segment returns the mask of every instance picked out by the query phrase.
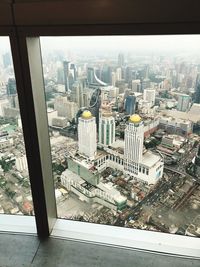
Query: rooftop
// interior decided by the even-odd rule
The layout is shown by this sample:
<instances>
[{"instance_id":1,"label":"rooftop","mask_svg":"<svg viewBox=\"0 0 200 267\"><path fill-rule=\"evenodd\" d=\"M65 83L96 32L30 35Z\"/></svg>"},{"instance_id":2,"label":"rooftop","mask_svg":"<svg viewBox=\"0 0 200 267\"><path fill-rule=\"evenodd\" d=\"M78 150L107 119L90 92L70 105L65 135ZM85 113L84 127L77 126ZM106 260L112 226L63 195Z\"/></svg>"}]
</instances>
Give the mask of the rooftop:
<instances>
[{"instance_id":1,"label":"rooftop","mask_svg":"<svg viewBox=\"0 0 200 267\"><path fill-rule=\"evenodd\" d=\"M200 104L193 104L191 108L188 112L184 112L175 110L165 110L165 114L172 117L176 119L179 119L191 121L195 123L198 123L196 122L200 121Z\"/></svg>"},{"instance_id":2,"label":"rooftop","mask_svg":"<svg viewBox=\"0 0 200 267\"><path fill-rule=\"evenodd\" d=\"M154 166L159 160L160 162L161 157L160 159L160 156L154 154L148 151L143 154L142 164L150 168Z\"/></svg>"},{"instance_id":3,"label":"rooftop","mask_svg":"<svg viewBox=\"0 0 200 267\"><path fill-rule=\"evenodd\" d=\"M80 184L85 182L80 176L74 173L68 169L67 169L61 174L66 176L71 178L70 179Z\"/></svg>"}]
</instances>

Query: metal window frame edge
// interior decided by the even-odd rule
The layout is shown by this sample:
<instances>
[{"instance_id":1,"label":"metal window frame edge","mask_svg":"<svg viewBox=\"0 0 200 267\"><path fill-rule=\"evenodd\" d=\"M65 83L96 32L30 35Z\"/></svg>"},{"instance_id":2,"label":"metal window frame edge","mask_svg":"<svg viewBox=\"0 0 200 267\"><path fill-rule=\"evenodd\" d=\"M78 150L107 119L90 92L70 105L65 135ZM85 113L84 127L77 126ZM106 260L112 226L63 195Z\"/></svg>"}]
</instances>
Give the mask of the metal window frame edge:
<instances>
[{"instance_id":1,"label":"metal window frame edge","mask_svg":"<svg viewBox=\"0 0 200 267\"><path fill-rule=\"evenodd\" d=\"M33 80L33 76L31 79L30 66L31 62L29 56L32 50L29 45L32 38L39 38L39 36L76 36L109 35L142 35L195 34L200 34L200 23L191 22L193 23L170 23L148 24L90 25L71 25L65 26L23 27L18 27L16 36L16 29L11 35L11 44L15 69L21 68L17 61L24 55L23 63L25 64L20 74L16 74L18 80L17 84L23 87L23 92L18 97L24 98L23 93L27 94L27 85L28 87L28 92L31 96L31 108L24 105L22 100L20 106L22 115L27 110L35 116L36 114L34 99ZM41 197L42 202L41 206L36 198L38 195L36 185L34 181L34 169L30 175L32 188L32 192L35 197L33 200L38 209L45 212L45 216L43 217L40 212L36 213L36 218L38 233L39 237L48 237L51 231L53 236L89 242L95 242L115 246L116 243L118 246L138 248L140 234L145 235L149 238L149 232L147 231L132 229L123 229L118 227L98 225L91 225L83 222L73 222L57 219L57 215L55 209L50 216L47 205L45 193L53 197L52 203L55 207L55 198L53 184L48 189L43 180L45 174L42 170L41 154L40 146L42 146L40 138L38 134L39 129L37 128L39 124L38 118L34 118L34 122L35 126L34 131L30 134L34 133L34 142L37 146L38 150L34 155L39 156L38 171L40 177L38 186L41 186L43 192ZM151 232L151 235L161 238L166 237L165 242L171 247L169 253L173 253L173 243L179 241L182 237L186 242L190 241L192 246L182 250L176 251L177 255L187 256L200 257L200 241L195 238L168 234ZM132 237L137 233L138 235L136 239L133 238L133 244L128 246L123 242L126 242L126 238L118 237L118 241L112 242L109 241L112 235L118 233L127 235L128 231ZM28 138L29 129L25 134L25 141L28 153L28 160L30 168L33 162L31 156L32 153ZM157 242L156 246L146 240L149 245L149 250L166 253L166 250L161 250L162 244ZM24 129L29 127L30 122L22 118ZM47 121L44 114L42 116L45 123L45 135L48 136L47 129ZM101 231L101 235L93 234L89 235L88 230L96 231ZM41 153L45 153L50 153L50 147L46 143L46 150ZM49 224L48 219L51 216L53 223ZM144 245L138 249L148 249ZM194 245L198 245L198 250L194 249ZM109 235L106 237L107 229L109 229ZM17 41L18 47L13 43ZM28 72L29 78L25 77ZM44 219L45 222L40 222ZM103 229L106 232L102 233ZM188 253L187 249L191 250ZM27 37L29 40L27 44ZM103 240L100 239L104 236ZM26 143L26 137L28 141ZM91 237L89 239L87 235ZM40 65L40 70L42 70Z\"/></svg>"}]
</instances>

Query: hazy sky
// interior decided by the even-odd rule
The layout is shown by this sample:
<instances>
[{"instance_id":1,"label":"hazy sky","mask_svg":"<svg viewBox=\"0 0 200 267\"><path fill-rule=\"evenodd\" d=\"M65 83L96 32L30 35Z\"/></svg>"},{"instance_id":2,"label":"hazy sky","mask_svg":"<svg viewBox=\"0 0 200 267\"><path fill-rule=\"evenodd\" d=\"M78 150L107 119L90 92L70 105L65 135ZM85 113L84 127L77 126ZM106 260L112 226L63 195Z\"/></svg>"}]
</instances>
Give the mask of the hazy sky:
<instances>
[{"instance_id":1,"label":"hazy sky","mask_svg":"<svg viewBox=\"0 0 200 267\"><path fill-rule=\"evenodd\" d=\"M136 50L141 51L141 50L154 52L159 51L185 51L200 52L200 35L162 35L158 36L98 36L70 37L42 37L41 40L42 48L49 50L59 49L64 50L93 50L112 50L121 51ZM3 53L10 49L8 37L0 37L0 52Z\"/></svg>"},{"instance_id":2,"label":"hazy sky","mask_svg":"<svg viewBox=\"0 0 200 267\"><path fill-rule=\"evenodd\" d=\"M10 51L10 47L9 38L7 37L0 37L0 53L4 53Z\"/></svg>"},{"instance_id":3,"label":"hazy sky","mask_svg":"<svg viewBox=\"0 0 200 267\"><path fill-rule=\"evenodd\" d=\"M151 51L188 51L200 51L200 35L170 35L166 36L162 35L159 36L94 36L86 37L88 36L80 37L41 37L41 43L43 48L48 49L52 48L55 49L61 49L65 50L69 49L73 51L73 47L76 50L91 50L113 50L120 51L135 50L142 51L140 50Z\"/></svg>"}]
</instances>

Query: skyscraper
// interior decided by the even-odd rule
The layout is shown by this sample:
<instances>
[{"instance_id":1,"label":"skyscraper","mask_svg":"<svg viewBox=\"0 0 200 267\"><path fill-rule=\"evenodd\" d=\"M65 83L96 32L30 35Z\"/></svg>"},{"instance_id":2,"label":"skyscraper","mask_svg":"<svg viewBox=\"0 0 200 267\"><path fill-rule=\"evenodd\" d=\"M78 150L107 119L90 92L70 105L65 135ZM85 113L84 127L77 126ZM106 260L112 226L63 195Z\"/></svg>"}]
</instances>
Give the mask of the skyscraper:
<instances>
[{"instance_id":1,"label":"skyscraper","mask_svg":"<svg viewBox=\"0 0 200 267\"><path fill-rule=\"evenodd\" d=\"M141 92L141 82L138 78L138 80L132 80L132 91L135 92Z\"/></svg>"},{"instance_id":2,"label":"skyscraper","mask_svg":"<svg viewBox=\"0 0 200 267\"><path fill-rule=\"evenodd\" d=\"M90 100L89 108L92 114L92 115L96 117L96 121L97 127L98 129L99 123L99 111L101 104L101 90L100 88L96 88L98 89L94 90Z\"/></svg>"},{"instance_id":3,"label":"skyscraper","mask_svg":"<svg viewBox=\"0 0 200 267\"><path fill-rule=\"evenodd\" d=\"M60 96L56 98L54 104L54 109L57 110L58 114L58 116L65 117L69 120L71 120L75 117L78 110L78 104L72 101L68 101L67 97L64 97Z\"/></svg>"},{"instance_id":4,"label":"skyscraper","mask_svg":"<svg viewBox=\"0 0 200 267\"><path fill-rule=\"evenodd\" d=\"M60 84L65 84L64 77L64 72L62 67L59 67L57 70L57 83Z\"/></svg>"},{"instance_id":5,"label":"skyscraper","mask_svg":"<svg viewBox=\"0 0 200 267\"><path fill-rule=\"evenodd\" d=\"M124 160L124 170L132 173L137 175L139 170L139 164L141 163L143 154L143 149L144 131L144 127L143 122L140 116L136 114L135 114L130 117L130 118L127 126L125 130L125 139Z\"/></svg>"},{"instance_id":6,"label":"skyscraper","mask_svg":"<svg viewBox=\"0 0 200 267\"><path fill-rule=\"evenodd\" d=\"M99 123L99 143L105 146L109 146L113 144L115 141L115 120L111 113L105 112L100 116Z\"/></svg>"},{"instance_id":7,"label":"skyscraper","mask_svg":"<svg viewBox=\"0 0 200 267\"><path fill-rule=\"evenodd\" d=\"M97 136L97 130L95 117L93 117L90 111L86 110L85 110L79 118L78 121L78 143L79 153L82 154L91 159L93 159L96 153L97 145L96 134Z\"/></svg>"},{"instance_id":8,"label":"skyscraper","mask_svg":"<svg viewBox=\"0 0 200 267\"><path fill-rule=\"evenodd\" d=\"M10 78L8 79L7 88L7 94L8 96L17 94L16 86L16 82L14 78Z\"/></svg>"},{"instance_id":9,"label":"skyscraper","mask_svg":"<svg viewBox=\"0 0 200 267\"><path fill-rule=\"evenodd\" d=\"M122 79L122 69L121 68L117 68L116 71L116 80L119 81Z\"/></svg>"},{"instance_id":10,"label":"skyscraper","mask_svg":"<svg viewBox=\"0 0 200 267\"><path fill-rule=\"evenodd\" d=\"M177 110L185 112L186 111L188 111L190 104L190 96L185 94L179 94L178 97L178 101Z\"/></svg>"},{"instance_id":11,"label":"skyscraper","mask_svg":"<svg viewBox=\"0 0 200 267\"><path fill-rule=\"evenodd\" d=\"M117 73L113 72L111 74L111 85L114 86L115 86L116 80L116 74Z\"/></svg>"},{"instance_id":12,"label":"skyscraper","mask_svg":"<svg viewBox=\"0 0 200 267\"><path fill-rule=\"evenodd\" d=\"M128 95L125 100L125 110L126 114L129 114L130 115L135 113L136 103L136 97L133 95Z\"/></svg>"},{"instance_id":13,"label":"skyscraper","mask_svg":"<svg viewBox=\"0 0 200 267\"><path fill-rule=\"evenodd\" d=\"M150 79L148 79L144 78L141 83L141 89L143 93L144 89L146 89L150 87Z\"/></svg>"},{"instance_id":14,"label":"skyscraper","mask_svg":"<svg viewBox=\"0 0 200 267\"><path fill-rule=\"evenodd\" d=\"M2 55L4 68L6 68L11 65L12 59L11 58L11 54L8 52Z\"/></svg>"},{"instance_id":15,"label":"skyscraper","mask_svg":"<svg viewBox=\"0 0 200 267\"><path fill-rule=\"evenodd\" d=\"M107 84L100 80L97 76L95 72L95 69L91 67L90 66L87 70L87 79L89 87L98 86L106 86Z\"/></svg>"},{"instance_id":16,"label":"skyscraper","mask_svg":"<svg viewBox=\"0 0 200 267\"><path fill-rule=\"evenodd\" d=\"M75 82L74 83L72 87L71 95L71 99L72 101L77 103L79 108L83 106L83 87L81 82L77 81Z\"/></svg>"},{"instance_id":17,"label":"skyscraper","mask_svg":"<svg viewBox=\"0 0 200 267\"><path fill-rule=\"evenodd\" d=\"M69 90L69 62L67 61L63 61L63 65L64 75L65 91L68 92Z\"/></svg>"},{"instance_id":18,"label":"skyscraper","mask_svg":"<svg viewBox=\"0 0 200 267\"><path fill-rule=\"evenodd\" d=\"M118 58L118 66L120 66L120 67L124 66L124 54L120 53L119 53Z\"/></svg>"},{"instance_id":19,"label":"skyscraper","mask_svg":"<svg viewBox=\"0 0 200 267\"><path fill-rule=\"evenodd\" d=\"M200 104L200 74L197 75L197 76L195 88L194 101L194 103L196 103Z\"/></svg>"},{"instance_id":20,"label":"skyscraper","mask_svg":"<svg viewBox=\"0 0 200 267\"><path fill-rule=\"evenodd\" d=\"M155 97L156 93L154 89L144 89L144 93L143 97L144 95L144 100L149 102L152 108L153 105L154 107L155 101Z\"/></svg>"}]
</instances>

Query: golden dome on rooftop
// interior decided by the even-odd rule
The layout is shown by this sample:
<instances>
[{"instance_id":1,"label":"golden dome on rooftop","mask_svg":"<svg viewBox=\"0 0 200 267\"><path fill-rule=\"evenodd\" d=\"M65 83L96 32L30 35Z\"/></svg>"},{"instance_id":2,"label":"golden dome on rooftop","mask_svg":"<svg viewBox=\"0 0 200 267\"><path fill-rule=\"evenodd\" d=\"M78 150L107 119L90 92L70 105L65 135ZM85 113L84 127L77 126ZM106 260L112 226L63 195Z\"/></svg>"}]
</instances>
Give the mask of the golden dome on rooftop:
<instances>
[{"instance_id":1,"label":"golden dome on rooftop","mask_svg":"<svg viewBox=\"0 0 200 267\"><path fill-rule=\"evenodd\" d=\"M82 114L81 117L84 119L88 119L92 118L92 114L89 110L85 110Z\"/></svg>"},{"instance_id":2,"label":"golden dome on rooftop","mask_svg":"<svg viewBox=\"0 0 200 267\"><path fill-rule=\"evenodd\" d=\"M129 121L129 122L134 123L139 123L143 120L142 119L138 114L134 114L130 116Z\"/></svg>"}]
</instances>

